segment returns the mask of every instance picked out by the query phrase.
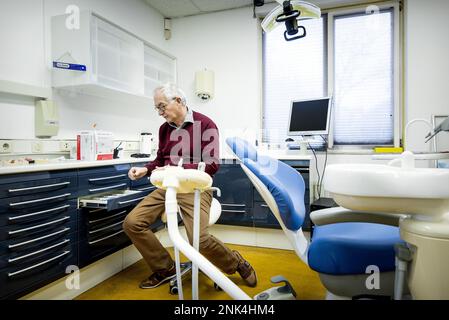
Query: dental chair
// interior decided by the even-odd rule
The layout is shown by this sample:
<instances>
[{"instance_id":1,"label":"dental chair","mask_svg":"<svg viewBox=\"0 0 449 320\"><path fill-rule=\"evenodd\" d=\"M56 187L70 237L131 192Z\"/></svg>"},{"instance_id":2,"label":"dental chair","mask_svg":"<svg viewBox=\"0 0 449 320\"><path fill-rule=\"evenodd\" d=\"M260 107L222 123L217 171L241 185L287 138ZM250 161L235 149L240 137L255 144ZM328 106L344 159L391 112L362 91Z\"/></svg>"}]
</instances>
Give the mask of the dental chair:
<instances>
[{"instance_id":1,"label":"dental chair","mask_svg":"<svg viewBox=\"0 0 449 320\"><path fill-rule=\"evenodd\" d=\"M226 139L227 144L240 161L240 165L277 219L297 255L312 269L319 273L320 280L327 290L326 299L363 298L382 298L394 296L395 269L395 244L404 242L400 239L398 224L402 215L387 215L357 212L340 207L320 210L311 213L311 218L315 225L313 236L309 243L302 230L305 214L304 200L305 186L303 178L297 171L280 161L266 156L258 155L257 150L246 141L235 137Z\"/></svg>"}]
</instances>

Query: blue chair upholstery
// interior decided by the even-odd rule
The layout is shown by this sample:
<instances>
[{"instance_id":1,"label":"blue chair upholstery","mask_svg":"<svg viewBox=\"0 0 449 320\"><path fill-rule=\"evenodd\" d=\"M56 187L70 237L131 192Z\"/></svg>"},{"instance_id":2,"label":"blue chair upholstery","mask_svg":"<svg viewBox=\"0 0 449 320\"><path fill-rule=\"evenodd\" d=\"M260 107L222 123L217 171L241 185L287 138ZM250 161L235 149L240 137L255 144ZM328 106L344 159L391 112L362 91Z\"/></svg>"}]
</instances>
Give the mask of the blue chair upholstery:
<instances>
[{"instance_id":1,"label":"blue chair upholstery","mask_svg":"<svg viewBox=\"0 0 449 320\"><path fill-rule=\"evenodd\" d=\"M395 256L394 245L401 241L399 233L399 228L380 224L355 222L346 222L344 223L337 223L315 227L313 237L307 252L307 262L312 269L320 273L332 275L362 275L366 273L366 268L371 265L378 266L381 272L395 271ZM228 144L241 161L266 187L276 202L282 222L289 231L298 231L302 226L305 214L304 201L305 186L303 178L296 170L276 159L256 155L257 151L242 139L236 138L227 139Z\"/></svg>"},{"instance_id":2,"label":"blue chair upholstery","mask_svg":"<svg viewBox=\"0 0 449 320\"><path fill-rule=\"evenodd\" d=\"M231 138L227 138L226 141L228 145L229 145L236 156L240 159L250 159L254 161L257 161L257 151L254 146L250 145L247 141L237 137L233 137Z\"/></svg>"},{"instance_id":3,"label":"blue chair upholstery","mask_svg":"<svg viewBox=\"0 0 449 320\"><path fill-rule=\"evenodd\" d=\"M250 159L246 159L245 164L266 186L274 198L278 206L280 215L284 224L289 230L296 231L302 227L306 212L304 204L305 183L301 175L294 169L288 165L278 160L267 157L260 157L259 161L255 162ZM264 174L264 171L268 173L276 170L276 175ZM302 197L290 197L289 194L295 194L302 195Z\"/></svg>"},{"instance_id":4,"label":"blue chair upholstery","mask_svg":"<svg viewBox=\"0 0 449 320\"><path fill-rule=\"evenodd\" d=\"M394 245L401 241L398 227L391 226L372 223L363 223L347 222L320 226L315 227L313 238L309 247L308 256L308 264L314 270L321 273L337 275L360 274L365 274L367 266L374 265L378 267L381 272L395 271L395 256Z\"/></svg>"}]
</instances>

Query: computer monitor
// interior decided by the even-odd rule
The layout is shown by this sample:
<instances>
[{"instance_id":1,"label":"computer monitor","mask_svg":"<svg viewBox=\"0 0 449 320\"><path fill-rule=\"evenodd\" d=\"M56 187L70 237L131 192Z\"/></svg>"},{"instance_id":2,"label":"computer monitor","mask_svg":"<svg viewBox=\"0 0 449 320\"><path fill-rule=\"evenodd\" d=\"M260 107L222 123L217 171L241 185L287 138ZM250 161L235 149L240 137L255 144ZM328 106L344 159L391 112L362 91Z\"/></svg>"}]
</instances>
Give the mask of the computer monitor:
<instances>
[{"instance_id":1,"label":"computer monitor","mask_svg":"<svg viewBox=\"0 0 449 320\"><path fill-rule=\"evenodd\" d=\"M330 96L312 100L296 100L291 102L290 117L288 127L288 135L293 136L302 136L325 135L329 134L329 130L332 100Z\"/></svg>"}]
</instances>

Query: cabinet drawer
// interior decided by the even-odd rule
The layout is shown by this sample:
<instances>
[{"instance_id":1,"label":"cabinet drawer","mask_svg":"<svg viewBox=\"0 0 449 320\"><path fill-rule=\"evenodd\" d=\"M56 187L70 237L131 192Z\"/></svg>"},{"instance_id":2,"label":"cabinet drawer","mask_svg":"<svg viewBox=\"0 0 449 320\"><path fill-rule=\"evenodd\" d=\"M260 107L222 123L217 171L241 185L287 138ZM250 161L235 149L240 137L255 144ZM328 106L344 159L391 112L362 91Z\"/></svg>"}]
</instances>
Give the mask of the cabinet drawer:
<instances>
[{"instance_id":1,"label":"cabinet drawer","mask_svg":"<svg viewBox=\"0 0 449 320\"><path fill-rule=\"evenodd\" d=\"M59 242L66 238L69 234L77 231L76 222L71 222L71 223L63 225L59 225L56 227L40 234L36 234L26 237L18 238L2 241L0 243L0 255L9 254L14 254L18 255L25 254L32 252Z\"/></svg>"},{"instance_id":2,"label":"cabinet drawer","mask_svg":"<svg viewBox=\"0 0 449 320\"><path fill-rule=\"evenodd\" d=\"M232 204L222 204L221 216L217 222L219 224L241 225L242 226L253 226L253 216L251 212L250 208L248 208L244 205Z\"/></svg>"},{"instance_id":3,"label":"cabinet drawer","mask_svg":"<svg viewBox=\"0 0 449 320\"><path fill-rule=\"evenodd\" d=\"M121 222L126 218L127 214L131 211L133 207L129 207L116 210L108 211L104 209L92 209L84 208L80 210L80 218L79 229L81 234L86 236L90 234L94 234L99 232L102 230L106 230L116 223Z\"/></svg>"},{"instance_id":4,"label":"cabinet drawer","mask_svg":"<svg viewBox=\"0 0 449 320\"><path fill-rule=\"evenodd\" d=\"M26 268L31 265L38 263L47 259L57 252L63 250L69 250L72 245L77 243L77 233L72 233L70 234L65 234L57 239L53 239L50 241L37 247L31 249L29 248L25 250L17 250L9 252L0 256L0 269L8 267L22 267Z\"/></svg>"},{"instance_id":5,"label":"cabinet drawer","mask_svg":"<svg viewBox=\"0 0 449 320\"><path fill-rule=\"evenodd\" d=\"M55 217L59 217L63 214L66 214L70 211L76 211L77 207L77 201L74 199L70 200L64 200L60 202L47 203L36 206L26 206L22 208L9 207L10 203L8 201L3 208L8 207L3 213L0 213L0 227L5 226L11 226L28 224L32 223L36 224L47 221Z\"/></svg>"},{"instance_id":6,"label":"cabinet drawer","mask_svg":"<svg viewBox=\"0 0 449 320\"><path fill-rule=\"evenodd\" d=\"M82 234L79 243L79 261L80 267L83 267L90 263L102 258L131 244L131 241L125 233L122 227L122 223L113 226L107 229L105 229L93 234Z\"/></svg>"},{"instance_id":7,"label":"cabinet drawer","mask_svg":"<svg viewBox=\"0 0 449 320\"><path fill-rule=\"evenodd\" d=\"M39 237L52 233L63 226L71 226L71 229L75 229L77 221L76 220L76 211L70 211L64 212L58 215L42 221L29 223L25 224L19 224L10 226L0 227L0 241L5 241L14 240L14 242L20 242Z\"/></svg>"},{"instance_id":8,"label":"cabinet drawer","mask_svg":"<svg viewBox=\"0 0 449 320\"><path fill-rule=\"evenodd\" d=\"M76 197L76 191L78 186L76 173L71 172L67 173L57 173L43 172L45 173L33 174L28 174L22 175L18 174L10 176L2 177L0 179L0 198L15 197L20 197L24 201L32 198L43 197L47 197L62 193L71 193L72 197Z\"/></svg>"},{"instance_id":9,"label":"cabinet drawer","mask_svg":"<svg viewBox=\"0 0 449 320\"><path fill-rule=\"evenodd\" d=\"M0 199L0 215L4 213L25 212L32 212L42 210L56 206L62 205L68 203L68 200L74 195L70 192L61 191L52 196L44 194L28 196L22 197L23 196L8 198Z\"/></svg>"},{"instance_id":10,"label":"cabinet drawer","mask_svg":"<svg viewBox=\"0 0 449 320\"><path fill-rule=\"evenodd\" d=\"M267 204L264 202L255 202L254 205L254 222L256 227L260 227L275 228L280 229L281 227L279 223L274 215L271 211Z\"/></svg>"},{"instance_id":11,"label":"cabinet drawer","mask_svg":"<svg viewBox=\"0 0 449 320\"><path fill-rule=\"evenodd\" d=\"M65 274L66 267L70 265L77 265L77 247L75 243L70 243L70 246L65 246L56 250L36 261L30 264L18 265L4 268L0 270L0 297L4 298L24 291L27 287L41 283L44 284L57 278Z\"/></svg>"},{"instance_id":12,"label":"cabinet drawer","mask_svg":"<svg viewBox=\"0 0 449 320\"><path fill-rule=\"evenodd\" d=\"M125 208L131 205L136 205L146 197L150 192L150 190L145 191L129 190L116 190L108 192L97 194L89 196L82 197L79 199L80 207L91 208L100 208L105 209L109 211L116 210L121 208Z\"/></svg>"},{"instance_id":13,"label":"cabinet drawer","mask_svg":"<svg viewBox=\"0 0 449 320\"><path fill-rule=\"evenodd\" d=\"M121 165L109 166L100 168L79 170L79 194L80 196L105 192L113 190L126 189L129 187L129 183L128 172L131 167L128 163Z\"/></svg>"},{"instance_id":14,"label":"cabinet drawer","mask_svg":"<svg viewBox=\"0 0 449 320\"><path fill-rule=\"evenodd\" d=\"M214 178L213 185L221 189L221 196L219 200L221 203L236 204L245 204L247 208L252 207L253 197L252 184L238 164L222 164Z\"/></svg>"}]
</instances>

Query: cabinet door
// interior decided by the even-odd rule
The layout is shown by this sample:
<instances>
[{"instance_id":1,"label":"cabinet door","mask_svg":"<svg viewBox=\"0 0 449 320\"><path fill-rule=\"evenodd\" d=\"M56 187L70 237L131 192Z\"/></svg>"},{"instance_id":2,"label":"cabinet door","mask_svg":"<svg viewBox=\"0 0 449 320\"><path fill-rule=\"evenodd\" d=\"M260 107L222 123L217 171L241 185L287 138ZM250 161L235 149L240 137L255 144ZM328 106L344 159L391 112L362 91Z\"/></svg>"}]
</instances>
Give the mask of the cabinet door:
<instances>
[{"instance_id":1,"label":"cabinet door","mask_svg":"<svg viewBox=\"0 0 449 320\"><path fill-rule=\"evenodd\" d=\"M154 89L159 86L165 83L170 82L174 83L176 80L175 59L163 54L155 49L145 44L144 63L144 72L145 84L144 95L152 97Z\"/></svg>"},{"instance_id":2,"label":"cabinet door","mask_svg":"<svg viewBox=\"0 0 449 320\"><path fill-rule=\"evenodd\" d=\"M144 81L142 68L144 61L144 53L143 42L123 30L104 21L96 16L92 16L92 22L91 37L93 80L102 85L116 89L140 95L144 94Z\"/></svg>"},{"instance_id":3,"label":"cabinet door","mask_svg":"<svg viewBox=\"0 0 449 320\"><path fill-rule=\"evenodd\" d=\"M213 185L221 189L221 197L218 199L222 206L222 211L221 216L217 223L236 225L253 226L253 217L252 212L253 194L251 182L241 168L239 164L222 164L219 170L215 176Z\"/></svg>"}]
</instances>

